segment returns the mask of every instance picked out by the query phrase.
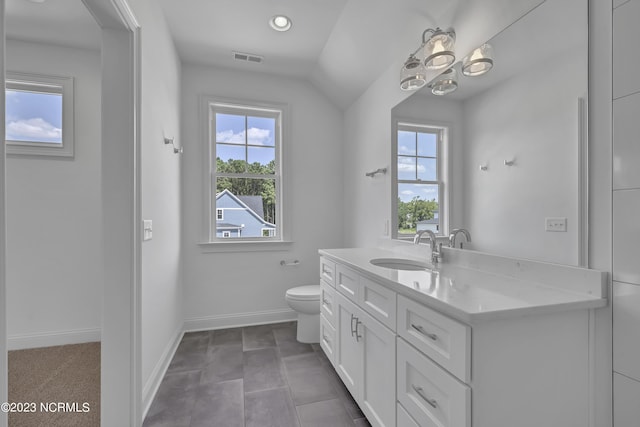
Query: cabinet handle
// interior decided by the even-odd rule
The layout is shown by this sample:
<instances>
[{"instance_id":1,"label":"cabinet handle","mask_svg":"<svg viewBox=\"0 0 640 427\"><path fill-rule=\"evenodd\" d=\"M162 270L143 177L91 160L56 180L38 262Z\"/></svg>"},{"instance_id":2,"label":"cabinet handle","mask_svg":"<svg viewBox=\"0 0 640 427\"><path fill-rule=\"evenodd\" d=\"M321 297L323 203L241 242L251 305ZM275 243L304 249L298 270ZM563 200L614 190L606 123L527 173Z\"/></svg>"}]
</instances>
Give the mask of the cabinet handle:
<instances>
[{"instance_id":1,"label":"cabinet handle","mask_svg":"<svg viewBox=\"0 0 640 427\"><path fill-rule=\"evenodd\" d=\"M412 387L417 394L432 407L435 408L437 407L437 401L434 399L430 399L424 394L424 390L422 388L412 384Z\"/></svg>"},{"instance_id":2,"label":"cabinet handle","mask_svg":"<svg viewBox=\"0 0 640 427\"><path fill-rule=\"evenodd\" d=\"M332 306L331 302L327 299L325 299L327 298L323 299L323 303L331 308Z\"/></svg>"},{"instance_id":3,"label":"cabinet handle","mask_svg":"<svg viewBox=\"0 0 640 427\"><path fill-rule=\"evenodd\" d=\"M411 327L420 333L435 341L439 337L435 334L426 332L422 326L418 325L411 324Z\"/></svg>"},{"instance_id":4,"label":"cabinet handle","mask_svg":"<svg viewBox=\"0 0 640 427\"><path fill-rule=\"evenodd\" d=\"M323 265L323 274L331 279L333 278L333 276L332 272L330 268L326 268L326 267L327 266Z\"/></svg>"},{"instance_id":5,"label":"cabinet handle","mask_svg":"<svg viewBox=\"0 0 640 427\"><path fill-rule=\"evenodd\" d=\"M330 345L331 342L329 338L325 335L323 335L323 340Z\"/></svg>"},{"instance_id":6,"label":"cabinet handle","mask_svg":"<svg viewBox=\"0 0 640 427\"><path fill-rule=\"evenodd\" d=\"M356 328L355 332L356 336L356 341L359 342L359 339L363 337L358 333L358 326L362 323L356 316Z\"/></svg>"},{"instance_id":7,"label":"cabinet handle","mask_svg":"<svg viewBox=\"0 0 640 427\"><path fill-rule=\"evenodd\" d=\"M354 327L354 320L358 320L357 319L352 313L351 316L351 333L353 337L355 333L356 335L356 330ZM357 328L357 322L356 324L356 328Z\"/></svg>"}]
</instances>

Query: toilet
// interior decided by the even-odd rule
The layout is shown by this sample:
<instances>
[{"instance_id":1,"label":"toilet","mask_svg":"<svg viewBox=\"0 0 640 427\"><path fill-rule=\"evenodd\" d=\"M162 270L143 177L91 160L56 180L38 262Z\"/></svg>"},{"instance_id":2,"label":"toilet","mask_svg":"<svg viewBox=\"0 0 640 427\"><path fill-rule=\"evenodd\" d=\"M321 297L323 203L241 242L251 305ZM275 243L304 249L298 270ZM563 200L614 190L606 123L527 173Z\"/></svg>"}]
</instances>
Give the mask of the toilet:
<instances>
[{"instance_id":1,"label":"toilet","mask_svg":"<svg viewBox=\"0 0 640 427\"><path fill-rule=\"evenodd\" d=\"M319 321L320 307L320 285L306 285L287 289L285 298L289 306L298 313L297 330L297 341L304 343L318 343L320 335L320 325Z\"/></svg>"}]
</instances>

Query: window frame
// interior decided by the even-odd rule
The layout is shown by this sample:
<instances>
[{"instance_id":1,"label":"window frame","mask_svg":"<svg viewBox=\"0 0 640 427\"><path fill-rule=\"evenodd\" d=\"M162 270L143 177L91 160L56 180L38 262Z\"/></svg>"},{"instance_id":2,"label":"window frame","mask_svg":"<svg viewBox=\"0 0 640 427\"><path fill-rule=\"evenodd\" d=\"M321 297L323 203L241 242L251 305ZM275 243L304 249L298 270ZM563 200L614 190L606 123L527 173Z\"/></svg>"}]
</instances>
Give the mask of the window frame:
<instances>
[{"instance_id":1,"label":"window frame","mask_svg":"<svg viewBox=\"0 0 640 427\"><path fill-rule=\"evenodd\" d=\"M288 186L284 179L286 166L284 154L287 150L289 105L280 103L225 98L209 95L200 95L200 111L204 152L203 175L204 175L202 229L200 245L204 252L238 251L284 250L283 246L291 245L289 223L286 211L291 209L284 191ZM276 195L276 228L279 234L275 237L241 237L230 239L223 239L216 236L215 219L212 215L215 208L215 182L216 177L225 177L271 179L275 179ZM275 148L276 173L267 175L259 174L218 174L216 169L215 113L247 115L254 117L272 117L277 114L274 142Z\"/></svg>"},{"instance_id":2,"label":"window frame","mask_svg":"<svg viewBox=\"0 0 640 427\"><path fill-rule=\"evenodd\" d=\"M391 239L400 240L410 240L414 236L399 236L398 229L398 185L402 183L425 184L439 185L438 198L438 213L439 221L437 237L448 237L451 211L451 199L450 188L451 176L450 151L452 128L450 123L432 120L395 117L392 121L392 153L391 172L392 176L391 201ZM401 129L415 132L426 131L438 133L436 152L436 181L417 180L398 180L398 133ZM416 155L410 157L420 157Z\"/></svg>"},{"instance_id":3,"label":"window frame","mask_svg":"<svg viewBox=\"0 0 640 427\"><path fill-rule=\"evenodd\" d=\"M216 208L216 220L224 220L224 209L220 208Z\"/></svg>"},{"instance_id":4,"label":"window frame","mask_svg":"<svg viewBox=\"0 0 640 427\"><path fill-rule=\"evenodd\" d=\"M35 156L74 157L74 78L7 71L5 81L5 91L10 89L31 92L49 93L62 95L62 144L57 144L33 141L23 141L5 140L6 151L7 155L31 155Z\"/></svg>"}]
</instances>

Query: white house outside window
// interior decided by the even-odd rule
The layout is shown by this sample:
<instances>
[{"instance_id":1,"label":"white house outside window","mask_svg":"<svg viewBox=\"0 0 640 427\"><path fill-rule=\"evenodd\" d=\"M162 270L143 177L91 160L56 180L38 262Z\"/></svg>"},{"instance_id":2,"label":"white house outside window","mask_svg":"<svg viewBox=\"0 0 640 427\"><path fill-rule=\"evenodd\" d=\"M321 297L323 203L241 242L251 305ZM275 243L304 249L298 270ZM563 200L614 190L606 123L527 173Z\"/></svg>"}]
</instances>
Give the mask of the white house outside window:
<instances>
[{"instance_id":1,"label":"white house outside window","mask_svg":"<svg viewBox=\"0 0 640 427\"><path fill-rule=\"evenodd\" d=\"M282 240L281 161L282 133L282 109L263 105L240 104L208 100L206 104L209 112L210 193L211 203L209 214L210 241L249 241Z\"/></svg>"}]
</instances>

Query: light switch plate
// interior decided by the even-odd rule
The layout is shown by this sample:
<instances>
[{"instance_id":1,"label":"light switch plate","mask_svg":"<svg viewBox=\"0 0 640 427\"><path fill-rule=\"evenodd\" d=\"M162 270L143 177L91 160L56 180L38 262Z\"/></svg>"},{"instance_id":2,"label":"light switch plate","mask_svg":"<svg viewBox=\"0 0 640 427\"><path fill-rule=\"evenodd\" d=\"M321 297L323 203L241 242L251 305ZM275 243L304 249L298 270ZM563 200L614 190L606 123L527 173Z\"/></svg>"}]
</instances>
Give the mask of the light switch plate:
<instances>
[{"instance_id":1,"label":"light switch plate","mask_svg":"<svg viewBox=\"0 0 640 427\"><path fill-rule=\"evenodd\" d=\"M152 220L143 220L143 241L151 240L152 238Z\"/></svg>"}]
</instances>

